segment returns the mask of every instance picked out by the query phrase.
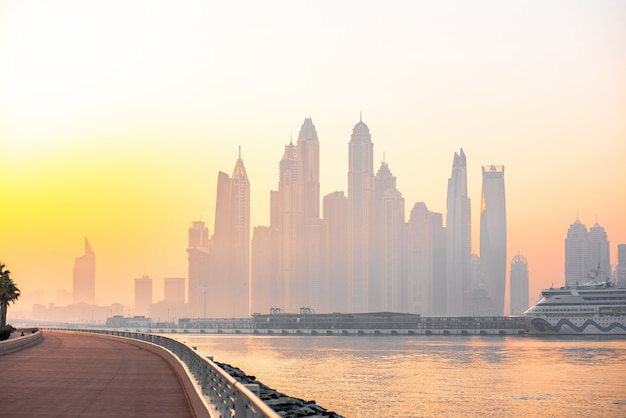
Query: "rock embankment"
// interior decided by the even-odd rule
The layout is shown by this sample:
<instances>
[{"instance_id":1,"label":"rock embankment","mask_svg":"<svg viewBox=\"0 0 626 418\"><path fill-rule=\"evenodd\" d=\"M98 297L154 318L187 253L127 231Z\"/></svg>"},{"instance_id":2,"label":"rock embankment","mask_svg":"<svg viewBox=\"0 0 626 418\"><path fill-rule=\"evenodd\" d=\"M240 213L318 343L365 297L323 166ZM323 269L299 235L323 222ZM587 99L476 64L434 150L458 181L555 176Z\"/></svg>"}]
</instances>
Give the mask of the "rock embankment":
<instances>
[{"instance_id":1,"label":"rock embankment","mask_svg":"<svg viewBox=\"0 0 626 418\"><path fill-rule=\"evenodd\" d=\"M244 384L257 384L259 387L259 396L266 404L280 415L284 417L294 418L305 417L323 417L342 418L344 417L332 411L328 411L324 408L316 404L314 400L307 401L297 398L293 398L271 388L256 380L256 376L248 376L240 369L225 363L221 363L214 360L215 365L216 364L240 382Z\"/></svg>"}]
</instances>

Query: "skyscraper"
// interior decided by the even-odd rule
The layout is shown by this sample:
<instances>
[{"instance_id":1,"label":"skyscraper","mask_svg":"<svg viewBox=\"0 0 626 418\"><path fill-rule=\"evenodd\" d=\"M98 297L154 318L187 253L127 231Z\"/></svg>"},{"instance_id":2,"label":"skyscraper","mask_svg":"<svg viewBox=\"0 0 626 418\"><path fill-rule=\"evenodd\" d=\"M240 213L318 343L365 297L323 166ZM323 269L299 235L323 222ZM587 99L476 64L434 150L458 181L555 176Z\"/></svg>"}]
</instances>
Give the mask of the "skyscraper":
<instances>
[{"instance_id":1,"label":"skyscraper","mask_svg":"<svg viewBox=\"0 0 626 418\"><path fill-rule=\"evenodd\" d=\"M489 165L482 167L482 185L480 227L480 269L484 285L494 311L491 315L504 315L504 309L506 278L506 208L504 178L504 166Z\"/></svg>"},{"instance_id":2,"label":"skyscraper","mask_svg":"<svg viewBox=\"0 0 626 418\"><path fill-rule=\"evenodd\" d=\"M250 312L250 186L240 149L239 155L231 178L224 172L218 172L218 181L216 201L215 232L211 239L210 279L208 285L207 303L210 317L248 317Z\"/></svg>"},{"instance_id":3,"label":"skyscraper","mask_svg":"<svg viewBox=\"0 0 626 418\"><path fill-rule=\"evenodd\" d=\"M368 126L360 120L354 127L349 144L348 199L348 237L349 259L348 272L350 291L350 312L368 312L368 286L370 279L370 263L373 243L371 239L373 234L374 190L373 155L373 145Z\"/></svg>"},{"instance_id":4,"label":"skyscraper","mask_svg":"<svg viewBox=\"0 0 626 418\"><path fill-rule=\"evenodd\" d=\"M617 249L617 254L618 259L616 271L617 271L617 281L618 286L626 288L626 244L618 244Z\"/></svg>"},{"instance_id":5,"label":"skyscraper","mask_svg":"<svg viewBox=\"0 0 626 418\"><path fill-rule=\"evenodd\" d=\"M250 313L250 209L250 185L247 174L241 155L241 148L233 173L231 181L231 226L230 230L231 240L230 260L232 274L230 284L230 314L235 317L248 317Z\"/></svg>"},{"instance_id":6,"label":"skyscraper","mask_svg":"<svg viewBox=\"0 0 626 418\"><path fill-rule=\"evenodd\" d=\"M587 231L586 226L577 219L574 223L570 225L565 242L565 281L567 285L578 284L582 284L586 282L587 269L586 264L588 249Z\"/></svg>"},{"instance_id":7,"label":"skyscraper","mask_svg":"<svg viewBox=\"0 0 626 418\"><path fill-rule=\"evenodd\" d=\"M150 305L152 304L152 279L145 275L140 278L135 278L135 294L134 315L141 316L149 316Z\"/></svg>"},{"instance_id":8,"label":"skyscraper","mask_svg":"<svg viewBox=\"0 0 626 418\"><path fill-rule=\"evenodd\" d=\"M95 304L95 254L86 237L85 239L85 251L84 255L76 258L73 270L73 297L74 303L80 303Z\"/></svg>"},{"instance_id":9,"label":"skyscraper","mask_svg":"<svg viewBox=\"0 0 626 418\"><path fill-rule=\"evenodd\" d=\"M610 279L612 272L610 260L610 244L605 229L596 222L589 230L587 237L588 241L587 248L586 275L588 279L598 282L602 282Z\"/></svg>"},{"instance_id":10,"label":"skyscraper","mask_svg":"<svg viewBox=\"0 0 626 418\"><path fill-rule=\"evenodd\" d=\"M386 162L382 162L379 170L375 177L374 227L374 236L372 241L375 250L370 254L371 266L368 288L369 298L368 310L373 311L407 312L406 273L404 262L405 250L405 236L406 228L404 220L404 199L396 187L396 179L392 174Z\"/></svg>"},{"instance_id":11,"label":"skyscraper","mask_svg":"<svg viewBox=\"0 0 626 418\"><path fill-rule=\"evenodd\" d=\"M189 315L196 318L207 317L206 302L207 304L207 292L209 291L210 269L209 232L203 221L194 221L188 231L188 244L187 248L188 260L188 307Z\"/></svg>"},{"instance_id":12,"label":"skyscraper","mask_svg":"<svg viewBox=\"0 0 626 418\"><path fill-rule=\"evenodd\" d=\"M278 191L271 192L271 226L275 241L277 283L276 284L276 306L271 306L293 312L301 306L301 290L303 286L298 275L298 269L300 265L299 242L299 223L301 216L298 174L297 147L292 142L285 146L284 152L279 164L279 178Z\"/></svg>"},{"instance_id":13,"label":"skyscraper","mask_svg":"<svg viewBox=\"0 0 626 418\"><path fill-rule=\"evenodd\" d=\"M470 270L471 254L470 199L467 194L467 169L466 156L461 148L460 154L455 153L453 161L452 174L448 181L447 202L446 231L446 314L451 315L461 315L470 313L468 304L471 277Z\"/></svg>"},{"instance_id":14,"label":"skyscraper","mask_svg":"<svg viewBox=\"0 0 626 418\"><path fill-rule=\"evenodd\" d=\"M527 260L519 253L511 260L510 275L510 315L522 315L529 307L529 274Z\"/></svg>"},{"instance_id":15,"label":"skyscraper","mask_svg":"<svg viewBox=\"0 0 626 418\"><path fill-rule=\"evenodd\" d=\"M323 225L320 218L320 179L319 144L317 132L311 118L305 118L300 130L296 147L296 158L299 201L299 215L296 221L299 229L296 245L298 249L298 275L300 307L310 307L316 309L321 309L325 303L326 298L324 280L324 272L322 264L323 254L322 248L323 238Z\"/></svg>"},{"instance_id":16,"label":"skyscraper","mask_svg":"<svg viewBox=\"0 0 626 418\"><path fill-rule=\"evenodd\" d=\"M325 256L324 260L325 272L325 285L328 297L328 310L332 312L349 312L348 253L348 235L347 216L348 200L342 191L336 191L325 196L323 200L323 212L325 229Z\"/></svg>"},{"instance_id":17,"label":"skyscraper","mask_svg":"<svg viewBox=\"0 0 626 418\"><path fill-rule=\"evenodd\" d=\"M446 276L445 259L445 231L442 224L442 214L429 211L425 203L419 202L413 206L407 226L407 287L408 301L407 312L425 315L444 315L446 302L445 285Z\"/></svg>"}]
</instances>

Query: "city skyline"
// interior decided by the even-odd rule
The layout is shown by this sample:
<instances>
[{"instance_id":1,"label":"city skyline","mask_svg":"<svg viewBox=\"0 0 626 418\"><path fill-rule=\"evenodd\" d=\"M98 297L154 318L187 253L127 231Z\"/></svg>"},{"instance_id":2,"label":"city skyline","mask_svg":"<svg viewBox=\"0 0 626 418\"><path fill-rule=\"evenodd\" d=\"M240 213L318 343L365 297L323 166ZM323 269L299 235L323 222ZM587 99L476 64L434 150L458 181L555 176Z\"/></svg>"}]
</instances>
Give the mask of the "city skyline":
<instances>
[{"instance_id":1,"label":"city skyline","mask_svg":"<svg viewBox=\"0 0 626 418\"><path fill-rule=\"evenodd\" d=\"M97 251L96 281L99 303L133 304L133 279L144 275L154 278L155 300L160 299L161 278L187 276L187 230L192 222L201 218L213 232L217 171L230 171L240 145L250 181L251 228L270 224L268 191L276 188L276 163L304 117L313 118L320 145L320 196L347 191L348 141L361 111L374 138L373 168L387 161L405 201L405 219L415 202L425 202L430 211L446 215L446 188L452 154L462 148L467 156L467 193L471 200L472 251L479 252L481 166L498 163L507 167L507 261L520 251L528 261L532 302L541 288L564 282L564 241L569 225L577 219L589 226L597 221L609 234L611 264L617 264L617 244L626 242L626 198L621 191L626 174L626 127L622 124L626 108L626 53L625 4L602 1L535 3L520 5L450 2L443 5L426 3L379 5L372 3L319 4L215 5L191 2L178 7L159 2L121 5L8 1L0 12L0 49L9 64L0 68L0 153L3 157L0 178L5 203L0 210L0 255L25 294L44 289L49 301L59 289L71 290L73 260L82 252L81 241L86 236Z\"/></svg>"}]
</instances>

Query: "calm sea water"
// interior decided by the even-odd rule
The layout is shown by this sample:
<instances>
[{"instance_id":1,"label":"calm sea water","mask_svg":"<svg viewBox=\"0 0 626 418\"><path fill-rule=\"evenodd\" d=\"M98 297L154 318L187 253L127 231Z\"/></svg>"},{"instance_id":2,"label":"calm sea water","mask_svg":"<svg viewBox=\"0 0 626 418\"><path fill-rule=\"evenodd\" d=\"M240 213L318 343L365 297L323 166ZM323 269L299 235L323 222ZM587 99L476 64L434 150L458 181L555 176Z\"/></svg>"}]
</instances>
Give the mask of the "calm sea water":
<instances>
[{"instance_id":1,"label":"calm sea water","mask_svg":"<svg viewBox=\"0 0 626 418\"><path fill-rule=\"evenodd\" d=\"M348 417L541 416L626 417L626 339L576 338L387 336L294 336L192 335L170 335L197 347L202 354L213 356L215 360L236 366L265 384L290 396L316 401L319 405Z\"/></svg>"}]
</instances>

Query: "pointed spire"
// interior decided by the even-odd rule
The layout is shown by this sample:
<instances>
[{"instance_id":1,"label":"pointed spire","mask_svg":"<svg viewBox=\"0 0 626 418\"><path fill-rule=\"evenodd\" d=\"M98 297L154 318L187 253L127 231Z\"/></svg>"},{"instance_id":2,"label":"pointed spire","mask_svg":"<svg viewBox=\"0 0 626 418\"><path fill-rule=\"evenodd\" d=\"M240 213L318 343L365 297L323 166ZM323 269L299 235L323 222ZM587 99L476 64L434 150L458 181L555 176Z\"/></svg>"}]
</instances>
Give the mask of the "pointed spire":
<instances>
[{"instance_id":1,"label":"pointed spire","mask_svg":"<svg viewBox=\"0 0 626 418\"><path fill-rule=\"evenodd\" d=\"M93 250L86 236L85 239L85 254L92 254L93 252Z\"/></svg>"}]
</instances>

